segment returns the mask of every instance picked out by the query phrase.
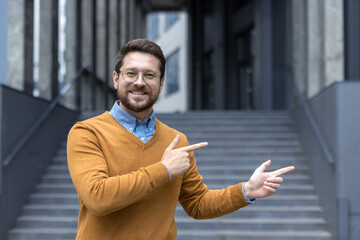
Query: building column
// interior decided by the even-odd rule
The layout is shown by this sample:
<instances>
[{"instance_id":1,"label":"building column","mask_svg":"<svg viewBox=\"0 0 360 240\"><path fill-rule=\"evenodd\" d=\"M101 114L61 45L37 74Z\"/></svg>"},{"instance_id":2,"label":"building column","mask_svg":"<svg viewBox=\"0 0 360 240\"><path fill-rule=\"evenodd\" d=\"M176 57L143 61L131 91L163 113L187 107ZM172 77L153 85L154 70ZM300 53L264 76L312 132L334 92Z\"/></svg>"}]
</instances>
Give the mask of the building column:
<instances>
[{"instance_id":1,"label":"building column","mask_svg":"<svg viewBox=\"0 0 360 240\"><path fill-rule=\"evenodd\" d=\"M204 4L203 0L198 1L189 1L188 10L189 8L189 24L188 22L189 30L189 39L191 39L189 49L189 56L191 56L188 67L189 73L189 84L191 93L189 101L189 109L197 110L202 108L202 86L201 84L203 76L203 71L202 73L203 65L203 31L202 33L203 25L203 4Z\"/></svg>"},{"instance_id":2,"label":"building column","mask_svg":"<svg viewBox=\"0 0 360 240\"><path fill-rule=\"evenodd\" d=\"M344 12L345 22L345 30L344 28L345 34L345 80L360 80L360 70L359 66L360 58L360 16L359 11L360 13L360 1L356 0L345 0Z\"/></svg>"},{"instance_id":3,"label":"building column","mask_svg":"<svg viewBox=\"0 0 360 240\"><path fill-rule=\"evenodd\" d=\"M126 43L128 40L128 27L129 29L128 22L128 14L129 16L128 7L128 0L121 0L120 7L120 45L121 47L126 44Z\"/></svg>"},{"instance_id":4,"label":"building column","mask_svg":"<svg viewBox=\"0 0 360 240\"><path fill-rule=\"evenodd\" d=\"M325 24L324 29L325 33L324 35L325 55L323 56L325 60L325 82L324 87L327 87L336 82L344 80L344 33L343 0L333 0L331 1L324 1L324 22Z\"/></svg>"},{"instance_id":5,"label":"building column","mask_svg":"<svg viewBox=\"0 0 360 240\"><path fill-rule=\"evenodd\" d=\"M77 70L77 29L76 19L77 11L77 1L66 1L66 44L65 53L66 69L66 73L64 79L64 84L70 81L75 74ZM64 105L69 108L75 110L77 107L76 90L76 86L73 86L66 95L64 101Z\"/></svg>"},{"instance_id":6,"label":"building column","mask_svg":"<svg viewBox=\"0 0 360 240\"><path fill-rule=\"evenodd\" d=\"M227 87L223 77L225 77L225 61L226 63L225 54L225 37L226 33L225 14L226 16L225 9L225 5L223 2L215 1L213 6L215 10L214 13L214 24L213 28L216 29L217 34L213 35L215 44L214 49L214 62L215 60L214 67L214 82L215 86L214 91L216 99L214 109L225 109L226 94L225 90Z\"/></svg>"},{"instance_id":7,"label":"building column","mask_svg":"<svg viewBox=\"0 0 360 240\"><path fill-rule=\"evenodd\" d=\"M272 109L272 69L272 25L272 2L267 0L258 0L257 3L255 22L256 28L258 32L257 43L256 42L258 52L257 63L257 71L258 75L254 79L254 101L255 109L259 109L268 110Z\"/></svg>"},{"instance_id":8,"label":"building column","mask_svg":"<svg viewBox=\"0 0 360 240\"><path fill-rule=\"evenodd\" d=\"M111 22L110 15L110 0L105 0L105 45L105 72L103 76L104 84L103 88L104 102L104 109L109 109L109 105L108 88L110 82L109 75L109 69L110 61L109 57L110 33L110 25L114 23Z\"/></svg>"},{"instance_id":9,"label":"building column","mask_svg":"<svg viewBox=\"0 0 360 240\"><path fill-rule=\"evenodd\" d=\"M291 2L292 8L291 7L292 15L292 33L291 31L292 39L292 64L293 68L292 75L293 81L296 86L299 90L302 95L305 96L307 95L307 83L306 79L307 67L306 60L307 62L306 39L306 1L301 1L294 0Z\"/></svg>"},{"instance_id":10,"label":"building column","mask_svg":"<svg viewBox=\"0 0 360 240\"><path fill-rule=\"evenodd\" d=\"M89 69L95 72L96 71L95 67L97 63L94 63L95 56L94 55L95 48L93 47L94 41L94 26L93 22L96 17L94 14L95 4L96 0L88 1L90 0L81 0L81 30L80 28L81 34L81 59L80 61L82 65L88 65ZM81 85L79 90L81 97L80 95L81 109L84 111L88 110L92 110L92 106L95 105L96 98L92 95L94 91L93 90L94 85L89 78L85 81L81 81Z\"/></svg>"},{"instance_id":11,"label":"building column","mask_svg":"<svg viewBox=\"0 0 360 240\"><path fill-rule=\"evenodd\" d=\"M39 96L48 100L56 97L58 90L58 0L51 1L45 0L40 0L40 17L39 40L39 78L38 82Z\"/></svg>"},{"instance_id":12,"label":"building column","mask_svg":"<svg viewBox=\"0 0 360 240\"><path fill-rule=\"evenodd\" d=\"M8 50L11 54L8 55L8 73L7 77L9 86L18 90L28 92L26 93L32 94L33 88L33 9L34 5L33 0L13 0L8 2L9 9L8 16Z\"/></svg>"},{"instance_id":13,"label":"building column","mask_svg":"<svg viewBox=\"0 0 360 240\"><path fill-rule=\"evenodd\" d=\"M96 46L94 50L96 53L96 76L103 81L105 81L106 71L106 51L107 47L106 36L106 20L108 16L106 14L106 8L107 0L105 1L96 1ZM96 96L98 96L96 99L96 104L95 109L104 109L105 102L104 97L103 89L97 88L96 91Z\"/></svg>"},{"instance_id":14,"label":"building column","mask_svg":"<svg viewBox=\"0 0 360 240\"><path fill-rule=\"evenodd\" d=\"M321 5L322 0L312 0L307 2L306 11L306 20L308 24L306 37L307 43L307 62L306 60L307 68L306 76L307 82L307 96L311 98L320 91L321 87L321 83L324 76L322 65L323 63L323 45L324 41L323 36L323 26L324 24L322 4Z\"/></svg>"},{"instance_id":15,"label":"building column","mask_svg":"<svg viewBox=\"0 0 360 240\"><path fill-rule=\"evenodd\" d=\"M0 60L3 64L0 64L0 84L7 84L8 80L7 79L7 57L8 59L7 53L7 49L8 45L7 44L8 40L7 37L1 37L0 40ZM3 36L7 36L8 34L8 10L9 12L8 5L8 1L0 1L0 35Z\"/></svg>"},{"instance_id":16,"label":"building column","mask_svg":"<svg viewBox=\"0 0 360 240\"><path fill-rule=\"evenodd\" d=\"M106 73L105 65L106 45L105 39L106 31L106 1L96 1L96 16L97 14L96 21L96 47L95 51L98 53L96 53L97 61L96 63L97 67L97 75L102 81Z\"/></svg>"},{"instance_id":17,"label":"building column","mask_svg":"<svg viewBox=\"0 0 360 240\"><path fill-rule=\"evenodd\" d=\"M116 0L110 0L109 15L109 23L110 21L109 27L108 58L108 62L107 75L108 85L112 87L113 86L112 81L112 73L114 70L115 62L117 53L119 49L118 48L118 44L119 40L118 31L119 27L118 16L120 14L118 11L118 6L120 3Z\"/></svg>"},{"instance_id":18,"label":"building column","mask_svg":"<svg viewBox=\"0 0 360 240\"><path fill-rule=\"evenodd\" d=\"M134 38L135 36L135 18L136 16L135 1L130 0L129 2L128 0L128 10L129 14L127 15L128 17L128 22L127 22L129 29L128 36L127 36L130 40Z\"/></svg>"},{"instance_id":19,"label":"building column","mask_svg":"<svg viewBox=\"0 0 360 240\"><path fill-rule=\"evenodd\" d=\"M93 46L93 26L92 22L94 17L93 7L94 9L93 0L92 0L90 4L88 0L82 0L82 19L81 28L82 34L81 45L82 49L81 54L82 54L81 58L83 64L88 64L92 69L93 65L93 53L94 49L92 48Z\"/></svg>"}]
</instances>

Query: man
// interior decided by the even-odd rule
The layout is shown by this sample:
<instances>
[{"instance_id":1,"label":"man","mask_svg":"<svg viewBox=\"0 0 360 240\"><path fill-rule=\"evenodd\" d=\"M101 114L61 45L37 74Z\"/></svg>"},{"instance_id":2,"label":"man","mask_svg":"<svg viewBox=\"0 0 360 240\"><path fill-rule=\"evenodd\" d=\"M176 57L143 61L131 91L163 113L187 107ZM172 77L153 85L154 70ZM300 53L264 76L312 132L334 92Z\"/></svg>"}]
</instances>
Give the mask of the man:
<instances>
[{"instance_id":1,"label":"man","mask_svg":"<svg viewBox=\"0 0 360 240\"><path fill-rule=\"evenodd\" d=\"M80 207L77 239L176 239L176 228L174 216L178 200L188 215L196 219L202 219L218 217L232 212L250 204L254 199L266 197L275 193L282 181L281 174L291 171L295 167L289 167L266 173L265 169L270 165L270 161L263 163L246 183L240 183L221 190L210 190L202 182L202 176L198 173L193 151L207 146L207 142L189 145L185 135L165 125L155 118L153 107L164 85L165 58L159 46L147 40L139 39L128 42L119 52L113 76L113 82L119 99L110 111L93 118L75 124L68 135L68 161L70 174L78 194Z\"/></svg>"}]
</instances>

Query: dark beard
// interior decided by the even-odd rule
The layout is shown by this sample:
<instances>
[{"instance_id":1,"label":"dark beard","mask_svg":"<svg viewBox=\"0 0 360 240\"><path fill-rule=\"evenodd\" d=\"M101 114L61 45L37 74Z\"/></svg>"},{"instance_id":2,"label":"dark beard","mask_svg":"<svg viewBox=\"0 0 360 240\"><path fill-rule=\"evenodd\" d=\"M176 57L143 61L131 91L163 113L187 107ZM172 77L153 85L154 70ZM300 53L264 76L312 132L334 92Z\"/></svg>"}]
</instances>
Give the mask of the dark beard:
<instances>
[{"instance_id":1,"label":"dark beard","mask_svg":"<svg viewBox=\"0 0 360 240\"><path fill-rule=\"evenodd\" d=\"M117 92L118 99L120 100L120 101L124 106L132 111L137 113L142 112L149 109L150 108L154 105L158 98L158 94L149 99L143 106L137 107L131 104L129 100L128 99L127 94L125 97L119 96L121 95Z\"/></svg>"}]
</instances>

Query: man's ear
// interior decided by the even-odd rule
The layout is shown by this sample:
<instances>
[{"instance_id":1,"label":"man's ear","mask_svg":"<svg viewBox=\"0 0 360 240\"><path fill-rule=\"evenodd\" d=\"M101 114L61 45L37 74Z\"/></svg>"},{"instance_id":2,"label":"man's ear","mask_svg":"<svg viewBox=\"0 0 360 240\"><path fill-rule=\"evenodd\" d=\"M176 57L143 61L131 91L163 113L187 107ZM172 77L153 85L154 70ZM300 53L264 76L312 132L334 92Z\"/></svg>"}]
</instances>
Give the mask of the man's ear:
<instances>
[{"instance_id":1,"label":"man's ear","mask_svg":"<svg viewBox=\"0 0 360 240\"><path fill-rule=\"evenodd\" d=\"M162 90L165 79L165 77L163 77L160 82L160 91L159 94Z\"/></svg>"},{"instance_id":2,"label":"man's ear","mask_svg":"<svg viewBox=\"0 0 360 240\"><path fill-rule=\"evenodd\" d=\"M113 81L114 87L117 91L118 87L119 77L120 73L119 75L116 71L113 71Z\"/></svg>"}]
</instances>

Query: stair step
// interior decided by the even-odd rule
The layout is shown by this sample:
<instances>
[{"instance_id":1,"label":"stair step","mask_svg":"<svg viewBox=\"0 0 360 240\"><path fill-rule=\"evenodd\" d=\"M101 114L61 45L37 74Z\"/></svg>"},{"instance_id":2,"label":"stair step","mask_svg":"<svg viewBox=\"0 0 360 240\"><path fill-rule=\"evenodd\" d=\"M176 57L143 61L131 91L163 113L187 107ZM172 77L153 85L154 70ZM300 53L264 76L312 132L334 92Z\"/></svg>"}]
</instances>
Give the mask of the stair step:
<instances>
[{"instance_id":1,"label":"stair step","mask_svg":"<svg viewBox=\"0 0 360 240\"><path fill-rule=\"evenodd\" d=\"M206 139L213 140L219 140L223 139L230 140L243 140L247 138L256 139L256 138L267 139L275 139L290 138L294 138L298 137L296 133L293 132L295 131L285 131L279 132L281 131L267 132L245 131L235 133L230 131L226 132L200 132L184 131L183 133L188 136L192 136L188 138L190 139L195 138L204 138L206 135Z\"/></svg>"},{"instance_id":2,"label":"stair step","mask_svg":"<svg viewBox=\"0 0 360 240\"><path fill-rule=\"evenodd\" d=\"M58 227L50 228L21 228L11 229L9 232L9 240L17 240L22 239L35 240L47 240L51 239L54 240L59 239L57 240L75 239L77 232L77 230L76 225L75 227L69 228L62 228Z\"/></svg>"},{"instance_id":3,"label":"stair step","mask_svg":"<svg viewBox=\"0 0 360 240\"><path fill-rule=\"evenodd\" d=\"M203 164L199 166L198 167L198 171L203 175L220 175L218 176L225 175L242 175L252 173L256 168L260 166L260 163L259 165L249 164L245 164L245 162L242 166L238 166L220 165L221 164L213 165L207 165ZM307 174L309 171L307 167L305 166L296 165L296 170L294 171L298 174ZM267 170L268 172L276 170L283 167L288 165L271 165ZM65 170L64 173L66 173Z\"/></svg>"},{"instance_id":4,"label":"stair step","mask_svg":"<svg viewBox=\"0 0 360 240\"><path fill-rule=\"evenodd\" d=\"M177 119L181 120L181 118L191 119L192 118L198 119L209 118L214 118L219 119L226 118L233 119L238 117L242 119L247 118L257 118L255 119L264 118L273 119L286 118L290 118L290 115L288 111L258 111L260 110L248 112L250 111L226 110L213 110L209 111L205 110L203 111L190 111L179 113L157 113L156 115L159 119L168 118L173 119Z\"/></svg>"},{"instance_id":5,"label":"stair step","mask_svg":"<svg viewBox=\"0 0 360 240\"><path fill-rule=\"evenodd\" d=\"M281 185L280 189L277 190L277 194L289 195L294 194L312 195L316 194L316 190L315 189L312 185L306 184L300 185L296 184L296 185L284 183L284 184ZM209 189L220 189L225 188L230 185L228 184L209 184L207 185Z\"/></svg>"},{"instance_id":6,"label":"stair step","mask_svg":"<svg viewBox=\"0 0 360 240\"><path fill-rule=\"evenodd\" d=\"M319 218L323 217L323 209L318 206L297 206L293 207L289 206L257 206L256 204L248 206L232 213L221 217L222 218L250 218L252 219L263 218ZM187 217L187 215L181 206L178 206L175 213L175 218L180 217Z\"/></svg>"},{"instance_id":7,"label":"stair step","mask_svg":"<svg viewBox=\"0 0 360 240\"><path fill-rule=\"evenodd\" d=\"M49 183L47 184L38 184L36 188L37 189L37 193L67 193L76 194L76 190L72 183L65 184L53 184ZM278 191L278 193L285 194L301 193L302 194L315 194L315 189L313 185L309 184L302 184L304 185L294 184L284 183ZM220 189L225 188L230 185L226 183L222 184L217 183L215 184L208 184L207 186L211 189ZM238 180L235 180L234 183L235 184L239 182Z\"/></svg>"},{"instance_id":8,"label":"stair step","mask_svg":"<svg viewBox=\"0 0 360 240\"><path fill-rule=\"evenodd\" d=\"M251 172L243 175L215 175L203 174L204 183L211 185L212 184L226 184L231 185L239 183L237 182L247 181L251 176ZM61 184L71 184L72 182L71 177L70 179L70 174L47 174L42 177L42 184L54 184L56 183ZM284 175L283 178L287 183L292 184L310 184L311 180L309 176L304 174L295 174L293 175Z\"/></svg>"},{"instance_id":9,"label":"stair step","mask_svg":"<svg viewBox=\"0 0 360 240\"><path fill-rule=\"evenodd\" d=\"M326 221L322 218L255 218L219 218L203 220L195 220L188 217L180 217L175 219L177 225L178 231L194 229L199 230L204 230L208 229L217 230L225 229L230 230L246 230L251 229L254 231L268 231L272 230L285 231L290 229L295 231L312 230L319 230L326 231Z\"/></svg>"},{"instance_id":10,"label":"stair step","mask_svg":"<svg viewBox=\"0 0 360 240\"><path fill-rule=\"evenodd\" d=\"M54 227L67 228L71 228L75 226L77 226L77 221L78 221L77 217L67 216L22 216L17 219L17 227L22 228L50 228Z\"/></svg>"},{"instance_id":11,"label":"stair step","mask_svg":"<svg viewBox=\"0 0 360 240\"><path fill-rule=\"evenodd\" d=\"M78 198L77 194L73 194L53 193L36 193L31 195L30 196L30 204L67 204L65 205L72 204L78 204Z\"/></svg>"},{"instance_id":12,"label":"stair step","mask_svg":"<svg viewBox=\"0 0 360 240\"><path fill-rule=\"evenodd\" d=\"M211 147L218 148L227 147L231 146L236 148L240 146L243 147L256 147L254 146L271 147L273 146L278 147L289 147L294 146L299 147L300 143L298 139L296 138L282 138L278 139L268 138L252 138L254 139L248 138L240 139L235 142L233 140L225 139L210 139L204 136L199 138L188 137L193 143L207 141ZM67 143L65 142L64 141L59 149L59 152L66 152Z\"/></svg>"},{"instance_id":13,"label":"stair step","mask_svg":"<svg viewBox=\"0 0 360 240\"><path fill-rule=\"evenodd\" d=\"M36 187L36 192L39 193L70 193L75 194L76 192L76 190L72 183L59 184L55 183L50 183L46 184L45 183L41 184L38 184Z\"/></svg>"},{"instance_id":14,"label":"stair step","mask_svg":"<svg viewBox=\"0 0 360 240\"><path fill-rule=\"evenodd\" d=\"M227 154L231 155L236 154L259 154L263 153L270 154L274 153L277 154L285 153L294 154L301 154L303 149L299 146L289 146L285 148L281 146L272 146L266 147L262 146L246 147L237 146L239 147L216 147L208 146L207 148L201 149L197 151L196 150L196 154L223 154L221 155ZM60 155L65 155L66 157L66 150L64 150L60 149L57 154Z\"/></svg>"},{"instance_id":15,"label":"stair step","mask_svg":"<svg viewBox=\"0 0 360 240\"><path fill-rule=\"evenodd\" d=\"M251 177L251 173L247 175L211 175L203 174L203 182L208 185L218 184L221 185L225 184L226 185L233 185L238 183L239 182L243 182L247 181ZM311 178L307 175L285 175L283 176L282 176L284 180L287 184L295 185L296 184L312 184Z\"/></svg>"},{"instance_id":16,"label":"stair step","mask_svg":"<svg viewBox=\"0 0 360 240\"><path fill-rule=\"evenodd\" d=\"M236 125L221 125L215 124L211 126L201 125L203 126L193 126L192 124L186 125L177 125L173 124L175 125L169 127L174 128L182 132L201 133L201 132L208 133L220 133L221 135L225 135L230 133L233 134L239 134L245 132L263 133L284 132L293 132L294 130L294 126L292 125Z\"/></svg>"},{"instance_id":17,"label":"stair step","mask_svg":"<svg viewBox=\"0 0 360 240\"><path fill-rule=\"evenodd\" d=\"M79 207L78 204L74 204L70 205L70 204L66 205L62 204L32 204L30 205L26 205L23 210L23 214L26 216L73 216L77 217L79 211Z\"/></svg>"},{"instance_id":18,"label":"stair step","mask_svg":"<svg viewBox=\"0 0 360 240\"><path fill-rule=\"evenodd\" d=\"M216 161L219 163L230 161L234 162L235 164L238 163L243 164L244 161L250 161L254 163L255 164L259 164L255 161L260 161L261 163L269 159L273 160L273 163L282 161L286 162L295 161L295 162L302 161L304 160L304 156L301 154L272 154L270 158L268 154L261 154L243 155L237 154L239 155L232 155L230 156L226 155L222 155L220 159L219 156L214 156L214 154L199 154L201 149L200 150L195 152L196 159L200 159L200 158L204 161ZM63 155L58 155L54 157L54 159L53 164L60 165L67 164L67 160L66 155L62 156Z\"/></svg>"},{"instance_id":19,"label":"stair step","mask_svg":"<svg viewBox=\"0 0 360 240\"><path fill-rule=\"evenodd\" d=\"M282 231L252 231L246 230L242 231L238 230L218 230L208 229L203 231L199 230L182 230L178 231L178 235L177 240L239 240L237 239L248 240L262 239L271 240L287 240L291 239L312 240L331 240L331 234L326 231L294 231L290 230Z\"/></svg>"},{"instance_id":20,"label":"stair step","mask_svg":"<svg viewBox=\"0 0 360 240\"><path fill-rule=\"evenodd\" d=\"M285 117L283 118L201 118L200 120L192 118L193 119L183 118L178 119L170 118L159 118L159 120L169 125L184 126L193 125L201 127L202 126L212 126L223 125L227 126L230 125L234 125L234 121L238 125L280 125L278 124L285 125L292 125L294 124L293 120L289 117Z\"/></svg>"}]
</instances>

